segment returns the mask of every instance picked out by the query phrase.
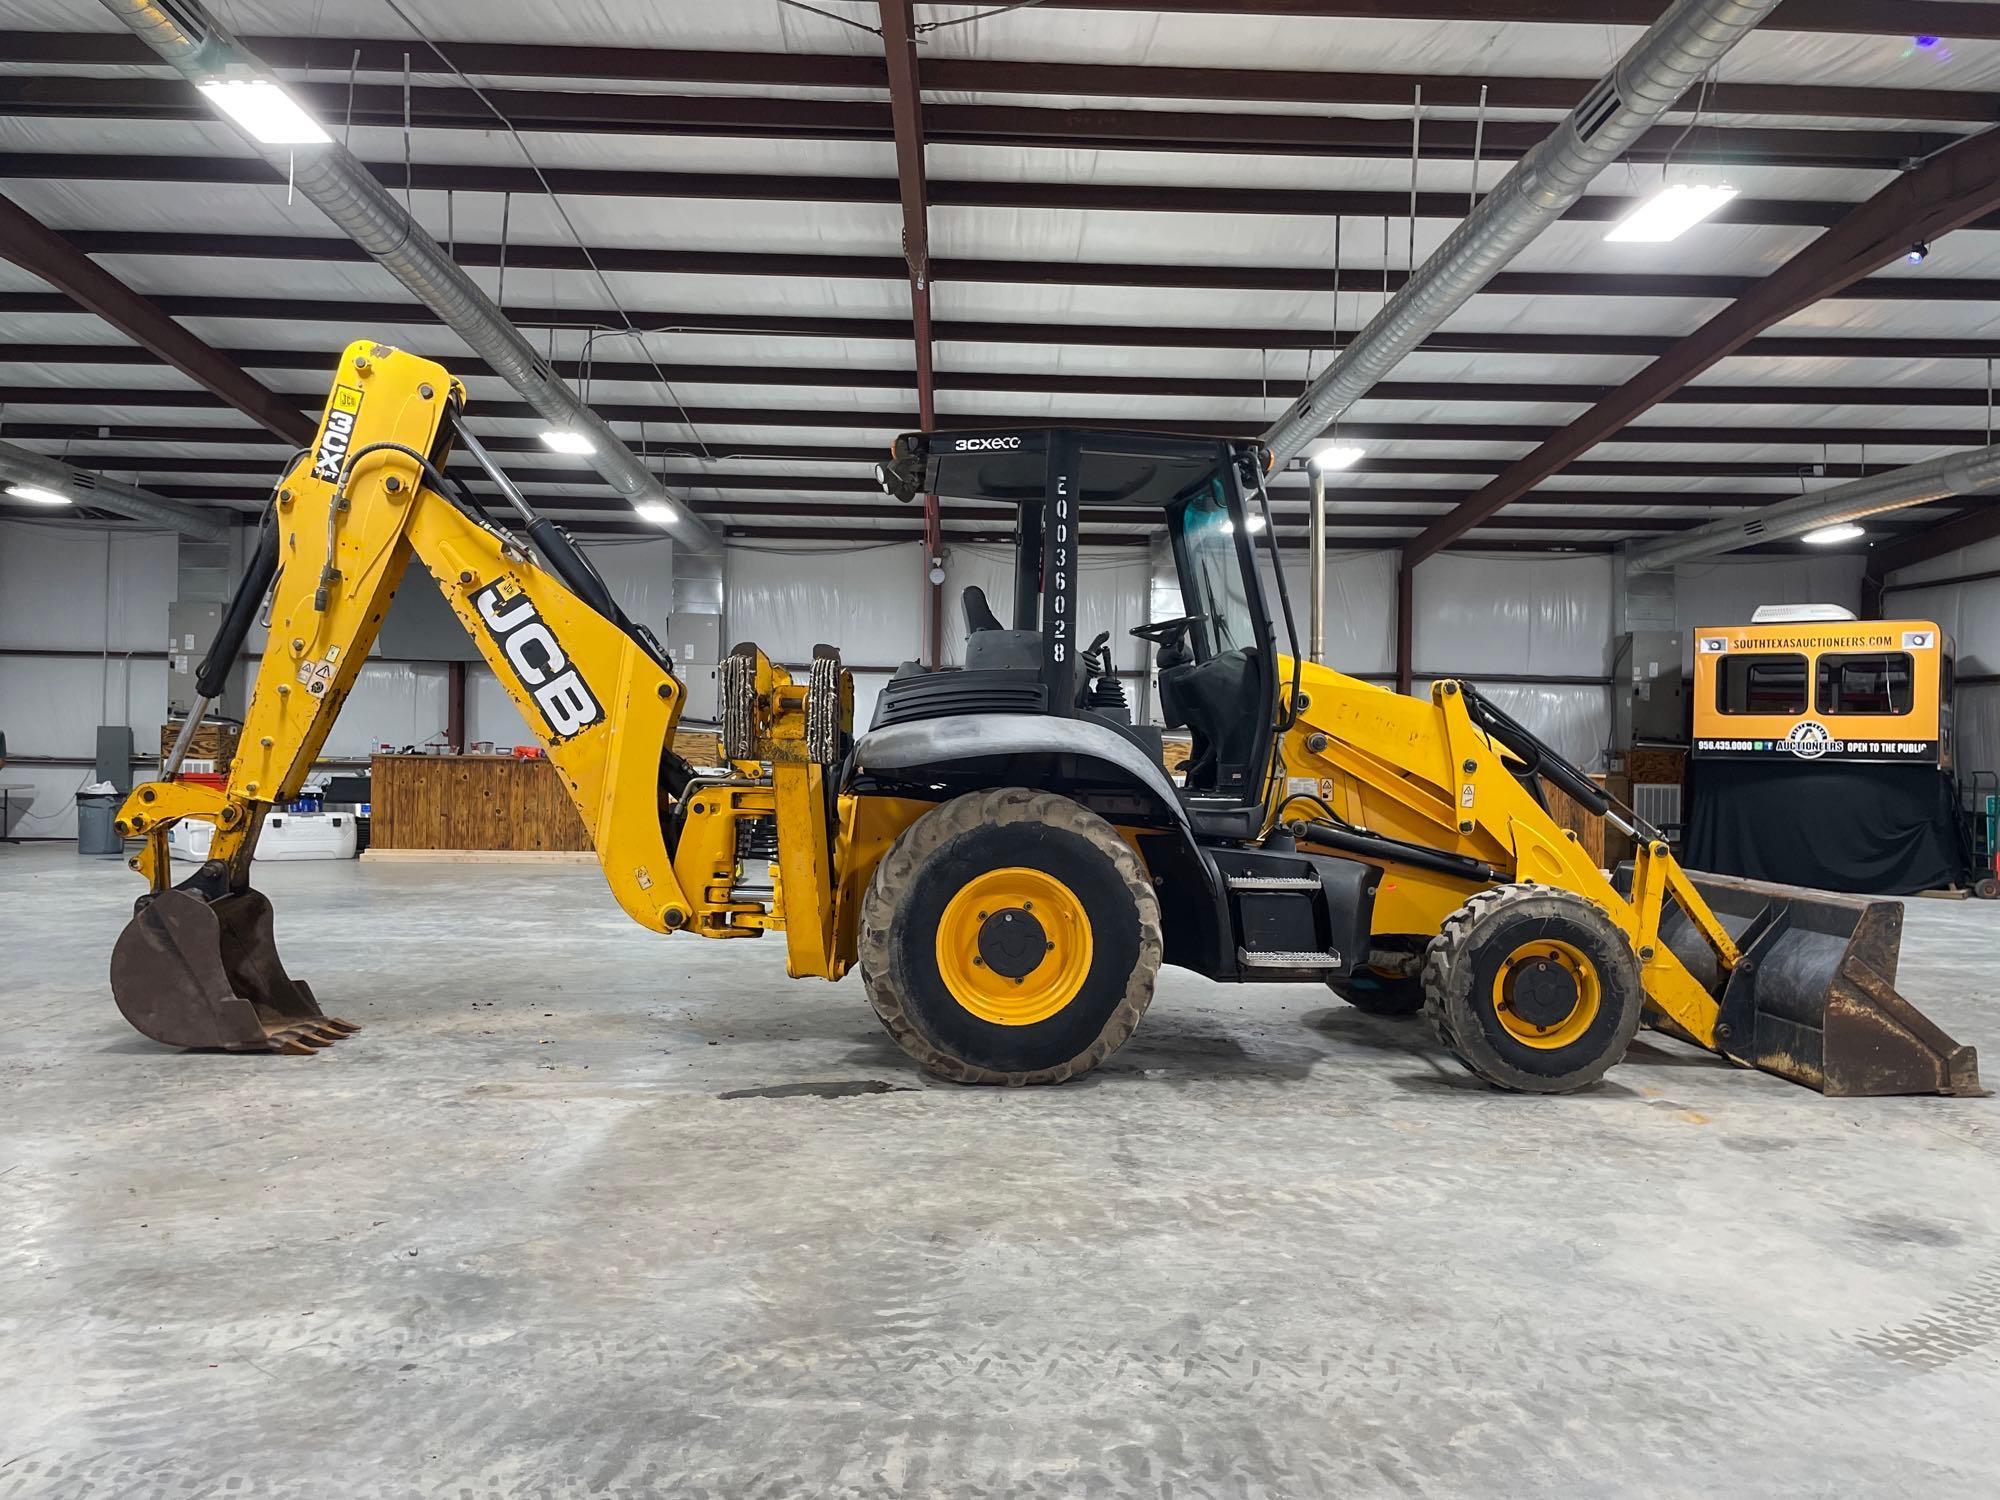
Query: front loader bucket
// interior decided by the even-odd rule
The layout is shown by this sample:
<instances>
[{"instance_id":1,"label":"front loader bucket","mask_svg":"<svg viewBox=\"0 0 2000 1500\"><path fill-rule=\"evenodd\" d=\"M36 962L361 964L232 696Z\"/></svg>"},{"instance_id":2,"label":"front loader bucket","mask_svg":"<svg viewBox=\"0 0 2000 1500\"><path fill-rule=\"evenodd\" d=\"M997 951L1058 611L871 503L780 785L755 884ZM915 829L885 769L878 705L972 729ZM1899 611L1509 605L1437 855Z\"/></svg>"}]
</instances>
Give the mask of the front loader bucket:
<instances>
[{"instance_id":1,"label":"front loader bucket","mask_svg":"<svg viewBox=\"0 0 2000 1500\"><path fill-rule=\"evenodd\" d=\"M1981 1093L1975 1049L1957 1043L1895 990L1903 912L1900 902L1689 872L1689 879L1735 940L1743 959L1723 983L1717 958L1690 921L1671 902L1663 915L1660 936L1720 1001L1717 1047L1732 1058L1835 1096Z\"/></svg>"},{"instance_id":2,"label":"front loader bucket","mask_svg":"<svg viewBox=\"0 0 2000 1500\"><path fill-rule=\"evenodd\" d=\"M152 1039L174 1047L295 1053L313 1052L359 1029L353 1024L324 1016L306 985L287 976L274 944L271 903L260 893L246 888L211 901L194 892L178 888L143 899L113 948L110 982L119 1008L131 1025Z\"/></svg>"}]
</instances>

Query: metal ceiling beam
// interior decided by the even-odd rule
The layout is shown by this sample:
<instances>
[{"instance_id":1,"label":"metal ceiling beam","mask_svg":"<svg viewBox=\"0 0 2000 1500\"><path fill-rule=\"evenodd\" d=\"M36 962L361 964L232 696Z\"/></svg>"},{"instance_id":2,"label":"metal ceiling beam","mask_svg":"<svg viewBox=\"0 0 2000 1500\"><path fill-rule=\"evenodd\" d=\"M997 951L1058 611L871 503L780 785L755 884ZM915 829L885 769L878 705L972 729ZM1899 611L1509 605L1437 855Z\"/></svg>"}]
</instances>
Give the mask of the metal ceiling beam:
<instances>
[{"instance_id":1,"label":"metal ceiling beam","mask_svg":"<svg viewBox=\"0 0 2000 1500\"><path fill-rule=\"evenodd\" d=\"M1889 185L1696 332L1680 340L1643 372L1517 463L1405 549L1406 561L1413 566L1467 529L1521 497L1723 359L1750 346L1761 332L1819 301L1832 289L1858 281L1907 253L1912 243L1932 240L2000 208L2000 128L1966 140Z\"/></svg>"},{"instance_id":2,"label":"metal ceiling beam","mask_svg":"<svg viewBox=\"0 0 2000 1500\"><path fill-rule=\"evenodd\" d=\"M1793 498L1782 494L1709 496L1699 492L1673 493L1622 492L1614 495L1553 491L1530 497L1534 507L1562 509L1563 517L1531 517L1522 524L1646 529L1656 521L1675 523L1654 529L1679 529L1703 524L1710 509L1760 511L1789 504ZM880 487L870 476L742 473L707 468L660 472L663 484L700 491L880 496ZM272 463L259 459L72 453L67 458L72 466L91 471L153 475L192 475L231 479L272 474ZM1337 493L1330 514L1346 515L1354 508L1388 503L1425 506L1429 514L1405 516L1413 527L1453 504L1459 497L1446 491L1352 487ZM593 480L588 470L524 465L513 476L526 489L536 485L589 485ZM1295 502L1302 522L1306 486L1295 483L1273 486L1273 499L1280 515L1290 515ZM1636 518L1618 512L1655 508L1680 508L1704 513L1691 516ZM604 497L577 497L560 502L590 509L614 507L621 501ZM660 455L676 465L694 462L685 454ZM1610 512L1572 518L1567 512Z\"/></svg>"},{"instance_id":3,"label":"metal ceiling beam","mask_svg":"<svg viewBox=\"0 0 2000 1500\"><path fill-rule=\"evenodd\" d=\"M2000 503L1990 499L1940 523L1902 535L1887 543L1874 547L1868 554L1867 576L1879 584L1887 580L1889 573L2000 537Z\"/></svg>"},{"instance_id":4,"label":"metal ceiling beam","mask_svg":"<svg viewBox=\"0 0 2000 1500\"><path fill-rule=\"evenodd\" d=\"M683 503L704 517L754 515L807 520L907 519L913 514L907 506L891 503L757 499L725 494L718 498L689 498ZM1704 524L1700 517L1590 517L1510 515L1495 518L1486 529L1495 532L1549 532L1668 536L1688 532ZM619 515L630 509L613 497L571 495L538 489L531 483L522 486L524 495L539 509L557 517ZM1415 531L1425 518L1419 513L1341 509L1328 512L1328 529L1338 532ZM183 496L209 507L254 508L269 494L261 487L204 487L161 485L155 491L164 496ZM1157 526L1156 510L1088 507L1084 519L1104 524ZM953 500L948 507L948 520L1011 521L1014 507ZM1282 534L1302 531L1308 524L1304 506L1279 508L1273 517Z\"/></svg>"},{"instance_id":5,"label":"metal ceiling beam","mask_svg":"<svg viewBox=\"0 0 2000 1500\"><path fill-rule=\"evenodd\" d=\"M924 106L925 139L946 144L1149 151L1197 151L1381 159L1407 156L1408 130L1400 121L1316 115L931 103ZM779 139L893 140L896 75L891 72L891 101L493 88L484 95L520 130L535 132ZM1942 131L1716 127L1686 146L1683 127L1668 124L1648 130L1624 153L1627 160L1651 164L1676 159L1744 166L1830 166L1893 171L1949 145L1957 136ZM97 78L24 74L0 79L0 117L141 121L206 121L212 113L177 81L145 78ZM1424 148L1430 160L1517 159L1550 133L1544 121L1431 121ZM405 92L399 84L348 84L331 80L294 82L290 88L322 119L399 131L405 122ZM409 90L408 121L416 129L490 131L493 115L468 88L427 86Z\"/></svg>"},{"instance_id":6,"label":"metal ceiling beam","mask_svg":"<svg viewBox=\"0 0 2000 1500\"><path fill-rule=\"evenodd\" d=\"M1980 427L1859 427L1845 421L1839 427L1647 424L1626 429L1620 439L1627 443L1682 446L1775 445L1838 447L1845 453L1867 447L1966 447L1985 443ZM1296 395L1302 383L1168 377L950 372L934 377L934 389L970 392L1006 392L1248 400ZM922 370L858 370L843 366L653 364L599 359L589 368L593 381L651 383L662 376L674 384L858 389L920 387ZM1342 433L1357 440L1541 444L1558 431L1547 426L1492 422L1384 421L1364 419L1343 422ZM146 350L123 345L17 344L0 348L0 361L55 367L147 367L154 362ZM220 353L237 368L320 373L328 365L324 354L315 350L231 349ZM844 413L840 419L870 426L895 426L908 415L883 411ZM453 359L452 373L466 380L498 378L482 361ZM829 425L805 409L791 409L802 425ZM1532 400L1530 393L1496 390L1491 400ZM551 365L559 375L576 376L576 362L558 360ZM1893 388L1875 392L1876 399L1901 405ZM969 416L951 424L961 426L990 419ZM927 406L930 393L918 390Z\"/></svg>"},{"instance_id":7,"label":"metal ceiling beam","mask_svg":"<svg viewBox=\"0 0 2000 1500\"><path fill-rule=\"evenodd\" d=\"M178 424L155 426L12 421L5 425L4 436L17 441L84 443L168 443L250 447L267 441L261 430ZM1563 489L1538 491L1522 504L1590 510L1671 507L1703 510L1759 508L1785 499L1783 494L1745 492ZM825 445L759 445L755 452L722 456L725 462L778 460L872 465L879 460L880 448ZM1445 505L1461 497L1431 488L1353 487L1337 495L1336 503ZM481 433L481 442L494 453L546 455L546 447L535 438ZM273 474L278 454L268 459L208 460L206 473ZM74 455L79 463L96 468L135 468L145 461L143 455L96 452ZM733 488L739 478L730 470L707 467L673 480L701 487ZM1271 486L1274 502L1281 507L1306 493L1296 474L1274 476ZM700 457L683 446L666 444L647 449L648 456L696 463ZM770 476L757 479L757 487L816 487L812 477ZM524 469L524 479L538 472Z\"/></svg>"},{"instance_id":8,"label":"metal ceiling beam","mask_svg":"<svg viewBox=\"0 0 2000 1500\"><path fill-rule=\"evenodd\" d=\"M903 260L883 256L714 251L597 246L586 252L571 245L508 244L456 241L452 252L462 266L586 271L591 267L637 273L898 281L907 274ZM1332 293L1336 277L1324 266L1191 265L931 257L933 281L1014 285L1107 286L1180 290L1242 290ZM85 254L215 259L235 258L365 264L368 255L346 239L187 232L67 230L64 237ZM1752 288L1758 278L1748 276L1563 272L1500 272L1482 289L1486 295L1734 300ZM1835 294L1841 299L1892 301L2000 301L2000 278L1897 276L1869 278ZM1339 291L1369 294L1400 290L1408 277L1404 270L1348 266L1339 273ZM577 325L603 317L598 309L545 310L547 316Z\"/></svg>"},{"instance_id":9,"label":"metal ceiling beam","mask_svg":"<svg viewBox=\"0 0 2000 1500\"><path fill-rule=\"evenodd\" d=\"M141 346L122 350L126 354L164 361L297 448L311 442L317 424L296 407L251 377L239 366L182 327L157 306L100 267L62 237L5 197L0 195L0 256L45 282Z\"/></svg>"},{"instance_id":10,"label":"metal ceiling beam","mask_svg":"<svg viewBox=\"0 0 2000 1500\"><path fill-rule=\"evenodd\" d=\"M1283 188L928 179L933 207L986 207L1196 214L1244 214L1307 217L1408 217L1411 202L1407 193ZM565 167L543 169L551 190L560 194L702 201L748 201L892 205L898 201L898 183L892 178ZM48 152L0 152L0 179L172 183L200 186L282 186L285 172L267 161L229 158ZM531 168L493 165L416 163L407 172L415 190L540 195L541 179ZM1743 225L1824 228L1838 222L1852 205L1838 201L1738 197L1709 222ZM1572 222L1605 223L1621 219L1632 206L1630 197L1601 194L1581 198L1561 216ZM1466 209L1463 192L1427 192L1415 199L1418 218L1459 220ZM406 170L401 162L359 163L380 185L402 187Z\"/></svg>"},{"instance_id":11,"label":"metal ceiling beam","mask_svg":"<svg viewBox=\"0 0 2000 1500\"><path fill-rule=\"evenodd\" d=\"M1094 323L1017 323L933 320L933 339L938 342L1025 344L1041 346L1325 351L1333 338L1329 330L1309 326L1232 327ZM633 310L633 326L646 331L720 335L767 334L801 338L908 342L911 328L905 319L795 314ZM1902 338L1890 336L1765 335L1734 352L1756 357L1924 359L1981 361L2000 357L2000 338ZM1421 343L1421 352L1658 359L1678 343L1672 336L1442 332ZM262 321L289 316L353 325L352 301L300 302L290 300L163 296L155 300L182 316L227 316ZM518 307L510 311L525 326L600 326L604 310ZM62 300L34 293L0 293L0 312L63 312ZM420 326L441 320L407 303L382 305L382 321Z\"/></svg>"},{"instance_id":12,"label":"metal ceiling beam","mask_svg":"<svg viewBox=\"0 0 2000 1500\"><path fill-rule=\"evenodd\" d=\"M636 505L657 506L677 544L695 551L709 550L715 539L701 521L675 512L668 497L617 434L552 373L529 341L370 170L336 140L288 147L267 144L233 120L238 136L258 154L248 165L279 176L361 246L416 299L426 304L554 426L578 434L589 444L591 465L606 484ZM270 77L268 68L195 0L101 0L104 9L191 84L225 75L241 78Z\"/></svg>"},{"instance_id":13,"label":"metal ceiling beam","mask_svg":"<svg viewBox=\"0 0 2000 1500\"><path fill-rule=\"evenodd\" d=\"M1805 479L1860 477L1892 471L1898 465L1839 463L1809 466L1798 462L1747 461L1728 459L1688 460L1608 459L1574 464L1568 472L1583 477L1699 479L1704 478L1759 478L1795 482ZM1505 471L1508 461L1500 458L1421 457L1364 459L1343 473L1355 476L1440 476L1489 477ZM767 425L779 430L806 425L798 412L698 408L690 409L689 416L702 427ZM1227 437L1243 437L1243 426L1210 422L1175 422L1176 431ZM965 430L1023 429L1048 426L1046 415L982 422ZM773 457L763 446L710 440L710 449L741 448L745 457ZM1131 423L1073 419L1070 425L1090 430L1129 430ZM148 468L142 455L121 460L122 467L138 472ZM894 423L879 422L872 430L887 433L899 430ZM1700 503L1663 494L1660 504ZM667 446L656 437L650 451L657 457ZM858 423L822 424L868 429ZM692 452L676 452L671 456L694 458ZM7 399L8 391L0 387L0 400ZM689 441L680 439L678 446L686 450Z\"/></svg>"},{"instance_id":14,"label":"metal ceiling beam","mask_svg":"<svg viewBox=\"0 0 2000 1500\"><path fill-rule=\"evenodd\" d=\"M932 57L924 65L932 91L1003 93L1406 107L1416 86L1437 106L1474 107L1485 87L1493 110L1567 112L1584 96L1592 79L1336 71L1315 69L1192 67ZM495 77L856 89L886 89L885 64L875 56L566 46L453 40L450 55L468 73ZM1986 123L2000 113L2000 97L1988 91L1718 81L1711 90L1711 106L1723 114ZM259 37L243 39L274 68L346 74L358 49L361 71L400 77L409 39ZM132 38L115 33L0 32L0 57L41 66L149 65L156 60ZM1967 30L1947 28L1940 35L1968 36Z\"/></svg>"},{"instance_id":15,"label":"metal ceiling beam","mask_svg":"<svg viewBox=\"0 0 2000 1500\"><path fill-rule=\"evenodd\" d=\"M1298 20L1307 18L1390 21L1443 21L1648 26L1660 15L1659 0L1054 0L1050 8L1130 13L1251 14ZM2000 17L1991 5L1962 0L1897 0L1890 6L1875 0L1785 0L1768 24L1771 30L1875 36L1905 36L1916 31L1958 38L2000 39Z\"/></svg>"},{"instance_id":16,"label":"metal ceiling beam","mask_svg":"<svg viewBox=\"0 0 2000 1500\"><path fill-rule=\"evenodd\" d=\"M1744 406L1843 406L1985 410L1989 402L1983 386L1758 385L1706 382L1685 387L1664 398L1663 405ZM1058 394L1141 394L1203 398L1267 394L1282 400L1302 383L1204 377L945 371L935 375L938 390L998 390ZM1440 381L1384 381L1370 392L1369 402L1411 401L1446 404L1591 406L1609 395L1613 387L1597 385ZM285 315L262 299L163 298L161 304L183 316L210 316L272 321ZM663 364L669 372L737 370L725 384L822 384L814 367L736 367ZM1947 352L1932 352L1924 341L1870 344L1861 354L1835 357L1933 357L1975 362L1982 357L1954 346ZM74 310L65 298L54 298L59 307L44 306L41 297L0 294L0 313ZM869 371L867 379L890 388L914 383L913 371ZM344 304L330 304L327 319L334 318ZM513 309L517 321L537 310ZM495 412L493 402L481 401L481 412ZM851 371L838 384L854 384ZM610 403L605 410L621 411L621 403ZM1769 352L1758 343L1748 353ZM304 404L308 396L287 397ZM86 394L64 398L87 401ZM2000 358L2000 342L1991 351Z\"/></svg>"},{"instance_id":17,"label":"metal ceiling beam","mask_svg":"<svg viewBox=\"0 0 2000 1500\"><path fill-rule=\"evenodd\" d=\"M1674 0L1556 129L1465 210L1463 217L1420 266L1415 259L1416 184L1413 165L1409 280L1327 363L1302 393L1259 437L1278 462L1299 455L1444 324L1553 225L1580 206L1591 183L1765 18L1778 0Z\"/></svg>"}]
</instances>

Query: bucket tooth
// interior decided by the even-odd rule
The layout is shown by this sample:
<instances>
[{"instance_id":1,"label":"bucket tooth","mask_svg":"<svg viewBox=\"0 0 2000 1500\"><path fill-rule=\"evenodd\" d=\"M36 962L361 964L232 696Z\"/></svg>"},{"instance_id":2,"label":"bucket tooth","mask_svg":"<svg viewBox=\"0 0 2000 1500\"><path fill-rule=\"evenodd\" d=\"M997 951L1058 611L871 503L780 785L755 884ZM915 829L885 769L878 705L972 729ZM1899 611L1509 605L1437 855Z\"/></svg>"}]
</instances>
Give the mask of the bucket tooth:
<instances>
[{"instance_id":1,"label":"bucket tooth","mask_svg":"<svg viewBox=\"0 0 2000 1500\"><path fill-rule=\"evenodd\" d=\"M1975 1049L1956 1042L1896 989L1903 911L1900 902L1690 872L1689 879L1735 940L1742 960L1725 976L1697 930L1676 908L1665 915L1660 935L1719 1001L1717 1048L1732 1058L1836 1097L1924 1094L1981 1094Z\"/></svg>"},{"instance_id":2,"label":"bucket tooth","mask_svg":"<svg viewBox=\"0 0 2000 1500\"><path fill-rule=\"evenodd\" d=\"M199 890L176 888L143 900L114 947L110 980L118 1008L139 1032L172 1047L309 1055L359 1028L325 1018L308 987L287 975L274 943L271 906L262 894L247 888L210 899Z\"/></svg>"}]
</instances>

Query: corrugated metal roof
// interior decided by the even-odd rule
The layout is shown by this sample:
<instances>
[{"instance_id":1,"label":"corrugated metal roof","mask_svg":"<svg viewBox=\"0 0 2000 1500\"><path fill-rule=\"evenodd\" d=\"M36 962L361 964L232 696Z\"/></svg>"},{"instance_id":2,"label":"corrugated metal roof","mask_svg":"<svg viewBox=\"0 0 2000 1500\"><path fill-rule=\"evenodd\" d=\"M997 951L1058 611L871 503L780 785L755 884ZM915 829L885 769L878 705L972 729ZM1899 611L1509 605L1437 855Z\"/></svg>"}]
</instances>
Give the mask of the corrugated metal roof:
<instances>
[{"instance_id":1,"label":"corrugated metal roof","mask_svg":"<svg viewBox=\"0 0 2000 1500\"><path fill-rule=\"evenodd\" d=\"M603 291L665 330L599 340L591 394L630 440L714 453L787 451L714 466L767 481L758 509L729 509L744 493L670 469L669 482L730 525L909 529L854 483L896 430L916 425L915 358L884 88L852 80L881 44L864 30L780 4L586 0L553 11L519 1L404 0L440 46L516 43L547 50L477 78L512 93L721 97L803 112L739 127L538 130L418 127L407 144L416 164L465 174L521 168L523 143L545 169L628 174L553 204L531 192L420 188L410 198L425 225L462 246L489 291L505 223L505 301L539 348L572 363L585 348L579 321L622 322ZM1409 161L1381 151L1294 152L1029 143L1002 132L930 145L925 166L952 198L1020 186L1009 205L935 204L929 214L939 418L1262 426L1383 300L1351 284L1409 264ZM1866 350L1755 349L1729 359L1506 513L1512 524L1472 535L1596 542L1719 512L1704 496L1781 498L1817 481L1813 465L1908 462L1984 435L1988 345L2000 354L1993 299L1972 285L1926 299L1920 288L2000 278L2000 233L1968 228L1936 243L1927 263L1878 272L1916 295L1843 294L1785 320L1768 337L1872 339ZM465 349L285 186L183 182L181 162L251 157L231 129L204 117L148 120L130 108L0 106L1 191L54 230L116 240L96 261L275 389L313 405L320 361L361 331L468 364ZM1658 295L1618 277L1763 277L1814 241L1813 225L1715 222L1668 246L1607 245L1601 222L1568 221L1530 247L1509 272L1587 281L1480 295L1346 420L1398 434L1363 440L1371 459L1340 488L1371 516L1432 517L1722 308L1734 293ZM1591 82L1635 39L1630 27L1088 10L1048 4L923 33L924 62L1102 64L1128 93L1028 93L1017 75L929 91L932 106L1409 122L1407 106L1227 97L1187 98L1136 69L1225 69ZM280 450L177 371L132 355L133 341L0 260L0 374L6 426L79 431L20 439L45 452L80 451L130 477L186 489L203 460L245 469ZM1755 145L1741 130L1811 131L1880 154L1906 129L1946 142L1972 125L1855 114L1758 113L1751 86L1982 91L2000 88L2000 41L1917 50L1904 37L1765 32L1747 39L1718 70L1734 106L1688 134L1681 167L1721 176L1770 205L1855 205L1894 179L1886 168L1707 160ZM418 85L455 90L459 81L383 7L233 0L225 20L246 37L370 39L408 48ZM677 81L573 49L740 52L754 59L825 60L847 82ZM1373 193L1392 213L1347 213L1337 226L1348 290L1331 292L1336 223L1323 213L1155 208L1147 192ZM90 0L13 0L7 27L118 40L117 24ZM161 67L102 60L0 64L0 81L173 80ZM531 442L538 427L499 380L472 373L474 427L509 444ZM1511 164L1436 148L1417 178L1429 196L1492 187ZM593 251L726 255L704 270L581 268L569 225ZM551 497L605 498L556 456L522 450L506 458ZM1623 199L1661 180L1653 163L1610 167L1591 194ZM400 164L403 132L360 123L350 139L364 160ZM1036 189L1127 194L1116 208L1037 204ZM1428 255L1456 223L1442 214L1416 221L1415 256ZM815 122L811 105L857 101L879 115ZM1494 108L1490 122L1553 121L1553 109ZM1470 121L1473 109L1432 100L1425 123ZM873 4L828 0L825 9L872 26ZM822 201L827 180L859 184L861 201ZM979 7L923 5L920 20L954 20ZM1702 385L1757 392L1756 400L1701 400ZM1288 290L1228 284L1290 271ZM400 86L400 72L371 66L360 83ZM256 478L231 471L210 488L248 491ZM660 173L705 174L665 197ZM319 67L311 80L344 85L347 70ZM245 441L180 441L207 428Z\"/></svg>"}]
</instances>

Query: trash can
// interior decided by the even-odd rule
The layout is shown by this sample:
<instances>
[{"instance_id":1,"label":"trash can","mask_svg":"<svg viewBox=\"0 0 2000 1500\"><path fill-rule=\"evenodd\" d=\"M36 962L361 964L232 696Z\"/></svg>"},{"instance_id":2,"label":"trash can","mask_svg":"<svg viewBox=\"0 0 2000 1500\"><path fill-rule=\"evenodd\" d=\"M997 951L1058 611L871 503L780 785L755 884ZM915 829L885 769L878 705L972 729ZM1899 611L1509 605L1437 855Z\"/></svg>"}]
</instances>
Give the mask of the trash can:
<instances>
[{"instance_id":1,"label":"trash can","mask_svg":"<svg viewBox=\"0 0 2000 1500\"><path fill-rule=\"evenodd\" d=\"M117 792L85 792L76 793L78 852L81 856L123 858L125 842L115 829L115 818L124 795Z\"/></svg>"}]
</instances>

